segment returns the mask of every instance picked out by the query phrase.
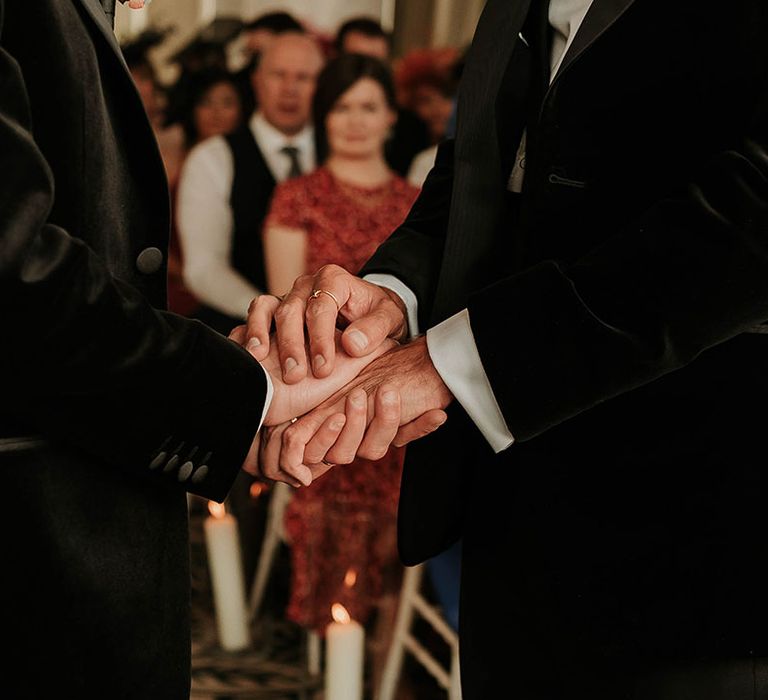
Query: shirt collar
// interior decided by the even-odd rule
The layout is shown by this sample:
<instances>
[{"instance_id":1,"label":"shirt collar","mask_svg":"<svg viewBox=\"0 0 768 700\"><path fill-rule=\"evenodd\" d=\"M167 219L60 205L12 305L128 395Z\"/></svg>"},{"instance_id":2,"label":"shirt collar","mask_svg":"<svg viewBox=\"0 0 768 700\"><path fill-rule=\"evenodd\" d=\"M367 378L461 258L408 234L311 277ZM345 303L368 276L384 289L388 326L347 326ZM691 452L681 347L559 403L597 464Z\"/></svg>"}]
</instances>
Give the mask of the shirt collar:
<instances>
[{"instance_id":1,"label":"shirt collar","mask_svg":"<svg viewBox=\"0 0 768 700\"><path fill-rule=\"evenodd\" d=\"M257 142L261 148L272 153L278 153L285 145L295 146L305 153L310 153L313 147L313 128L309 125L293 136L287 136L271 125L258 109L251 118L249 125Z\"/></svg>"}]
</instances>

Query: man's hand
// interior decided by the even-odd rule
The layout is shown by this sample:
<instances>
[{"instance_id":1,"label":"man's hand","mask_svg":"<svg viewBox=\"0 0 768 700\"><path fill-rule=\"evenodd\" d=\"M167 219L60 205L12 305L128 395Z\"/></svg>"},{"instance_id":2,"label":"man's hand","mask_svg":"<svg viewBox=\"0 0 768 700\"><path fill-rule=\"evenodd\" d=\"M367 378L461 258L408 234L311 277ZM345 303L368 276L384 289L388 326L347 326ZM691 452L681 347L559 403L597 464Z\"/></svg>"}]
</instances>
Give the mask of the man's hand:
<instances>
[{"instance_id":1,"label":"man's hand","mask_svg":"<svg viewBox=\"0 0 768 700\"><path fill-rule=\"evenodd\" d=\"M388 445L398 429L400 421L400 404L399 393L390 386L383 384L375 394L372 417L368 415L367 396L363 390L353 392L343 407L344 412L331 413L322 421L318 422L316 431L311 439L312 447L309 463L296 465L289 470L282 469L280 462L283 434L294 421L289 421L280 425L263 427L255 441L243 466L244 470L256 476L285 482L294 487L309 486L314 479L335 465L324 459L327 452L334 446L340 449L349 450L354 454L364 435L369 442L378 440Z\"/></svg>"},{"instance_id":2,"label":"man's hand","mask_svg":"<svg viewBox=\"0 0 768 700\"><path fill-rule=\"evenodd\" d=\"M270 343L270 351L261 363L271 376L274 390L272 401L265 417L265 425L274 426L306 413L351 381L372 361L398 344L394 340L386 339L372 352L365 356L356 358L348 356L341 348L340 344L341 331L335 330L334 347L337 352L336 370L330 377L318 378L310 375L297 383L289 384L283 381L278 353L279 343ZM363 413L366 408L366 399L362 401Z\"/></svg>"},{"instance_id":3,"label":"man's hand","mask_svg":"<svg viewBox=\"0 0 768 700\"><path fill-rule=\"evenodd\" d=\"M315 409L281 431L280 451L275 447L264 455L262 471L292 475L306 484L308 474L316 478L334 464L347 464L357 456L375 460L383 456L390 444L401 446L438 428L447 419L444 410L454 398L431 363L424 337L405 345L396 347L372 362L351 382ZM385 422L376 423L377 404L389 391L398 396L400 417L397 427ZM329 449L329 436L315 438L325 426L344 412L347 421ZM358 415L352 420L348 412L364 394L368 408L368 416L364 424Z\"/></svg>"},{"instance_id":4,"label":"man's hand","mask_svg":"<svg viewBox=\"0 0 768 700\"><path fill-rule=\"evenodd\" d=\"M336 367L337 347L334 339L337 325L346 326L341 337L341 346L351 357L363 357L375 351L388 337L401 341L407 333L406 311L403 302L394 292L356 277L337 265L326 265L314 274L298 277L291 290L281 299L271 295L262 295L253 300L249 308L247 323L234 329L230 337L246 347L257 360L265 360L273 344L277 342L283 380L291 385L307 377L308 366L316 378L329 377ZM308 351L305 342L305 325L309 341ZM270 336L273 321L276 329L275 336Z\"/></svg>"},{"instance_id":5,"label":"man's hand","mask_svg":"<svg viewBox=\"0 0 768 700\"><path fill-rule=\"evenodd\" d=\"M365 366L398 343L390 339L386 339L378 348L368 355L360 358L350 358L339 346L336 372L329 378L307 377L297 384L289 385L282 381L276 343L272 343L270 352L261 364L269 372L275 393L264 420L265 428L254 439L242 467L248 473L286 482L294 486L311 483L312 473L309 469L298 467L288 472L281 470L270 457L280 446L280 437L287 426L353 379ZM400 422L400 404L398 392L383 384L373 405L369 408L366 391L353 392L346 403L336 412L327 412L323 421L317 422L313 443L316 451L322 449L322 453L313 466L317 469L328 468L321 461L326 452L339 440L342 446L347 447L357 438L354 448L359 444L369 422L371 434L385 433L394 435ZM338 329L335 333L336 345L341 341ZM270 465L266 470L260 467L261 460Z\"/></svg>"}]
</instances>

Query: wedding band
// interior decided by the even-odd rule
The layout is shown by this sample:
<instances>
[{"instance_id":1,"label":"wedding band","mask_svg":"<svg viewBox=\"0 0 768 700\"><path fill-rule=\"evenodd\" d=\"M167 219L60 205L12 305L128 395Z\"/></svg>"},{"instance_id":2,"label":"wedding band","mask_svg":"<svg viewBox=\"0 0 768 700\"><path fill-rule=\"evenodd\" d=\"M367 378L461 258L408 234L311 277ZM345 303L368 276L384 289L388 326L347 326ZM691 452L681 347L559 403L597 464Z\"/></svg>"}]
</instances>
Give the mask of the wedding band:
<instances>
[{"instance_id":1,"label":"wedding band","mask_svg":"<svg viewBox=\"0 0 768 700\"><path fill-rule=\"evenodd\" d=\"M323 459L320 460L322 464L329 467L333 467L338 466L334 463L332 463L328 461L323 458Z\"/></svg>"},{"instance_id":2,"label":"wedding band","mask_svg":"<svg viewBox=\"0 0 768 700\"><path fill-rule=\"evenodd\" d=\"M318 298L321 294L325 294L331 298L335 303L337 308L337 312L340 311L341 306L338 300L334 294L329 291L321 289L316 289L311 292L310 299L314 299Z\"/></svg>"}]
</instances>

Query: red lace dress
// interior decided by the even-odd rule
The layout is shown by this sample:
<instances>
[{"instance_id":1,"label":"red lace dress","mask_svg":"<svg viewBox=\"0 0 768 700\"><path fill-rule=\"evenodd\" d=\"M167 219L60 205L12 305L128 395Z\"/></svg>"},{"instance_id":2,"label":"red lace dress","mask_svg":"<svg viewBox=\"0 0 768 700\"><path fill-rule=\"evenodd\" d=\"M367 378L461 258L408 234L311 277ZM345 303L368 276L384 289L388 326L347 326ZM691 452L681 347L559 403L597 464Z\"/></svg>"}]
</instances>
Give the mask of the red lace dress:
<instances>
[{"instance_id":1,"label":"red lace dress","mask_svg":"<svg viewBox=\"0 0 768 700\"><path fill-rule=\"evenodd\" d=\"M361 459L329 471L308 488L295 491L287 508L285 525L291 548L291 590L286 615L293 621L322 633L331 619L331 604L341 602L356 620L365 625L381 595L399 591L400 577L396 546L396 514L402 468L403 449L391 448L385 457L374 462ZM265 224L300 229L308 234L306 270L313 271L325 264L335 263L356 274L378 245L404 220L419 191L397 175L384 185L374 188L359 187L337 180L328 169L322 167L309 174L277 185Z\"/></svg>"}]
</instances>

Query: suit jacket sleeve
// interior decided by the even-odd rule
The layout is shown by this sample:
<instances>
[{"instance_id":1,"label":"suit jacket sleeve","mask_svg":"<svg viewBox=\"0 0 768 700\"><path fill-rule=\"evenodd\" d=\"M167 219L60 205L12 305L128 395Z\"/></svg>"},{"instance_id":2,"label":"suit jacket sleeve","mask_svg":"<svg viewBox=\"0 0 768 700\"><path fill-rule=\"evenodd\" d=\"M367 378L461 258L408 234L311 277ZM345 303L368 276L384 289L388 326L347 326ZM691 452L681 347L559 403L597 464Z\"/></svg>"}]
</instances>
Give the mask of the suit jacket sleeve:
<instances>
[{"instance_id":1,"label":"suit jacket sleeve","mask_svg":"<svg viewBox=\"0 0 768 700\"><path fill-rule=\"evenodd\" d=\"M738 144L713 156L690 183L681 183L678 193L654 204L603 243L571 264L548 259L514 276L503 279L472 295L469 305L471 324L483 364L508 425L518 441L527 439L595 405L685 366L704 351L768 319L768 106L761 95Z\"/></svg>"},{"instance_id":2,"label":"suit jacket sleeve","mask_svg":"<svg viewBox=\"0 0 768 700\"><path fill-rule=\"evenodd\" d=\"M470 296L468 307L472 329L484 367L507 424L517 441L524 441L600 403L682 367L709 348L723 342L768 319L768 103L758 100L739 143L713 157L690 183L682 183L677 194L656 203L597 248L571 264L551 259L484 287ZM441 157L405 223L384 243L366 265L365 272L391 272L405 281L417 293L421 328L427 328L446 232L452 177L450 150L441 148Z\"/></svg>"},{"instance_id":3,"label":"suit jacket sleeve","mask_svg":"<svg viewBox=\"0 0 768 700\"><path fill-rule=\"evenodd\" d=\"M109 466L143 474L162 483L178 482L176 471L164 468L170 458L208 467L189 490L222 501L239 469L260 421L266 390L264 370L236 345L195 322L153 309L139 292L112 275L98 257L72 231L68 232L48 222L56 186L50 169L34 141L27 96L20 69L12 57L0 47L0 169L4 175L0 196L0 306L3 326L0 359L3 422L10 421L74 445L100 458Z\"/></svg>"}]
</instances>

